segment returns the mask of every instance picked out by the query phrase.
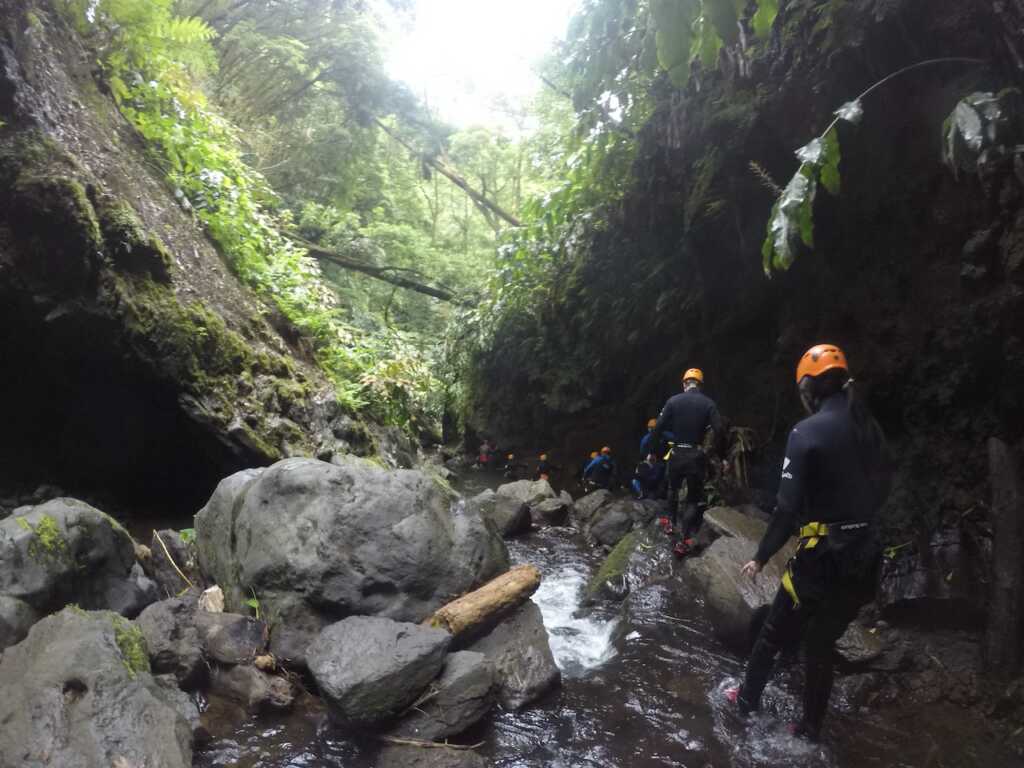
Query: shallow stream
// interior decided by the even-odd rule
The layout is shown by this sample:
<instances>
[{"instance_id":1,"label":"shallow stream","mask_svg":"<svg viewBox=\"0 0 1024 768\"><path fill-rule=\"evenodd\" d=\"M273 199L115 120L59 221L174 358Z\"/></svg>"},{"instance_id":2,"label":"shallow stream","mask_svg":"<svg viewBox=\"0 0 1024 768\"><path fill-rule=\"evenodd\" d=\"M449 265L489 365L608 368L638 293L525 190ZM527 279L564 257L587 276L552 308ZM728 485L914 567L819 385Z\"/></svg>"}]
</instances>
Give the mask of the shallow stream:
<instances>
[{"instance_id":1,"label":"shallow stream","mask_svg":"<svg viewBox=\"0 0 1024 768\"><path fill-rule=\"evenodd\" d=\"M539 605L563 679L561 688L520 714L497 710L486 725L467 735L467 741L484 742L481 752L500 768L617 768L733 766L822 766L852 768L875 766L1017 766L980 735L981 725L950 704L910 710L853 713L837 693L822 745L812 745L789 736L785 729L797 706L788 669L766 690L765 712L744 723L723 705L723 692L742 672L742 660L722 647L714 638L699 601L679 594L677 581L664 581L632 593L623 606L580 609L582 592L604 553L589 548L570 529L547 529L509 543L514 563L531 562L542 570L544 581L533 599ZM216 725L215 740L197 756L195 766L239 766L243 768L297 768L302 767L371 768L376 745L357 742L332 729L317 699L310 697L286 717L242 717L234 712L207 712L206 720ZM485 484L498 485L496 478L476 476L464 480L464 491L472 494Z\"/></svg>"}]
</instances>

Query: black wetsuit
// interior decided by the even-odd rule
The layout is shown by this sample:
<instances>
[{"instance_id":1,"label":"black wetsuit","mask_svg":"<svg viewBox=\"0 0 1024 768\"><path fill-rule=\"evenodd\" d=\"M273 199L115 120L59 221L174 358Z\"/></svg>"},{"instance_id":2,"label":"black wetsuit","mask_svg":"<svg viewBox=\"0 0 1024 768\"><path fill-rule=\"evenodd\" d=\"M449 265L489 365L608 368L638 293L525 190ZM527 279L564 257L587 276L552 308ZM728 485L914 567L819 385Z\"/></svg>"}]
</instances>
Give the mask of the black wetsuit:
<instances>
[{"instance_id":1,"label":"black wetsuit","mask_svg":"<svg viewBox=\"0 0 1024 768\"><path fill-rule=\"evenodd\" d=\"M789 436L774 516L753 558L763 566L785 543L789 537L811 523L829 523L827 535L803 537L788 567L792 591L781 585L749 658L739 703L744 710L756 710L779 650L804 639L806 666L802 730L816 739L826 711L832 685L832 657L834 645L863 605L874 597L880 553L874 521L888 490L888 468L882 456L863 456L856 443L854 422L842 392L827 398L818 413L798 423Z\"/></svg>"},{"instance_id":2,"label":"black wetsuit","mask_svg":"<svg viewBox=\"0 0 1024 768\"><path fill-rule=\"evenodd\" d=\"M666 402L652 434L652 442L659 443L666 432L672 432L674 444L668 466L668 500L673 526L677 521L679 492L684 482L687 488L686 509L683 520L683 539L687 538L699 528L701 521L700 506L704 497L704 485L707 469L707 459L701 446L708 428L713 430L716 443L720 443L724 437L721 419L716 404L697 389L676 394Z\"/></svg>"}]
</instances>

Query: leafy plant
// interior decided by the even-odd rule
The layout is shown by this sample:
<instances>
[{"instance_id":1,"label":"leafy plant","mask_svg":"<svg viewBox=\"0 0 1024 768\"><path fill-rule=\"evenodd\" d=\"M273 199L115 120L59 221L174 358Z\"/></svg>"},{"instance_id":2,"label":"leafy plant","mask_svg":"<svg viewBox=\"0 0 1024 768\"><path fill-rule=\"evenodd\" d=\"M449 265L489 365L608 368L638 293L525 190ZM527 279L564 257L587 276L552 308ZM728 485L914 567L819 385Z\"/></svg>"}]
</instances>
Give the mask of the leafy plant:
<instances>
[{"instance_id":1,"label":"leafy plant","mask_svg":"<svg viewBox=\"0 0 1024 768\"><path fill-rule=\"evenodd\" d=\"M254 590L250 589L252 597L246 600L244 604L253 609L256 620L260 620L261 614L261 607L260 602L257 597Z\"/></svg>"}]
</instances>

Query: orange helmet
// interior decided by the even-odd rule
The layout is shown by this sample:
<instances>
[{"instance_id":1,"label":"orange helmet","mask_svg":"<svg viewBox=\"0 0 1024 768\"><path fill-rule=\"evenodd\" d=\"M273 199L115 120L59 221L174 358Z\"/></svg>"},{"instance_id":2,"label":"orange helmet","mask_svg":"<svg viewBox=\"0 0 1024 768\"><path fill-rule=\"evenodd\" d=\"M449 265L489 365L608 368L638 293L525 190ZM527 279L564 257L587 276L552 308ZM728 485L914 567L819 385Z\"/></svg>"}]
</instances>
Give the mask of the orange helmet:
<instances>
[{"instance_id":1,"label":"orange helmet","mask_svg":"<svg viewBox=\"0 0 1024 768\"><path fill-rule=\"evenodd\" d=\"M546 453L544 453L539 456L539 460L542 461L547 461L548 457Z\"/></svg>"},{"instance_id":2,"label":"orange helmet","mask_svg":"<svg viewBox=\"0 0 1024 768\"><path fill-rule=\"evenodd\" d=\"M607 446L603 446L600 453L606 455L611 453L611 448Z\"/></svg>"},{"instance_id":3,"label":"orange helmet","mask_svg":"<svg viewBox=\"0 0 1024 768\"><path fill-rule=\"evenodd\" d=\"M590 454L590 458L592 459L597 457L598 456L598 452L596 451L592 451Z\"/></svg>"},{"instance_id":4,"label":"orange helmet","mask_svg":"<svg viewBox=\"0 0 1024 768\"><path fill-rule=\"evenodd\" d=\"M653 429L656 425L658 420L653 418L648 420L647 425L648 429Z\"/></svg>"},{"instance_id":5,"label":"orange helmet","mask_svg":"<svg viewBox=\"0 0 1024 768\"><path fill-rule=\"evenodd\" d=\"M806 376L816 377L830 370L839 369L849 372L848 366L845 354L839 347L831 344L819 344L808 349L800 359L796 372L796 380L797 384Z\"/></svg>"},{"instance_id":6,"label":"orange helmet","mask_svg":"<svg viewBox=\"0 0 1024 768\"><path fill-rule=\"evenodd\" d=\"M507 455L507 460L514 460L515 456L511 453Z\"/></svg>"},{"instance_id":7,"label":"orange helmet","mask_svg":"<svg viewBox=\"0 0 1024 768\"><path fill-rule=\"evenodd\" d=\"M690 380L694 380L702 384L704 383L704 376L702 370L698 368L690 368L684 372L681 378L683 382Z\"/></svg>"}]
</instances>

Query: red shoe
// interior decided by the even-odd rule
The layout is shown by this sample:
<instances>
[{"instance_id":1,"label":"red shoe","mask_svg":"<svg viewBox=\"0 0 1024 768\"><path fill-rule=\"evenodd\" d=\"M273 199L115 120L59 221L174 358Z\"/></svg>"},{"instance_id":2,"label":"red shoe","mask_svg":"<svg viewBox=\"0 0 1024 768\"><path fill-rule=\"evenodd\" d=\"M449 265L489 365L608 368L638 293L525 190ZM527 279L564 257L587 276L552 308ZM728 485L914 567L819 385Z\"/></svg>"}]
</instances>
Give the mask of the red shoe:
<instances>
[{"instance_id":1,"label":"red shoe","mask_svg":"<svg viewBox=\"0 0 1024 768\"><path fill-rule=\"evenodd\" d=\"M673 551L677 558L682 558L686 556L691 553L691 548L683 542L678 542L675 546Z\"/></svg>"},{"instance_id":2,"label":"red shoe","mask_svg":"<svg viewBox=\"0 0 1024 768\"><path fill-rule=\"evenodd\" d=\"M672 535L674 531L673 527L668 517L663 516L659 518L659 524L666 535Z\"/></svg>"},{"instance_id":3,"label":"red shoe","mask_svg":"<svg viewBox=\"0 0 1024 768\"><path fill-rule=\"evenodd\" d=\"M725 697L728 702L735 705L738 704L739 698L740 689L738 686L725 690Z\"/></svg>"}]
</instances>

